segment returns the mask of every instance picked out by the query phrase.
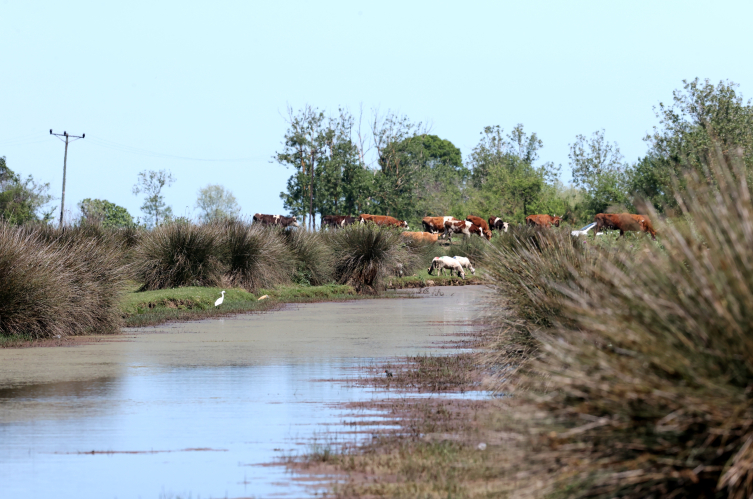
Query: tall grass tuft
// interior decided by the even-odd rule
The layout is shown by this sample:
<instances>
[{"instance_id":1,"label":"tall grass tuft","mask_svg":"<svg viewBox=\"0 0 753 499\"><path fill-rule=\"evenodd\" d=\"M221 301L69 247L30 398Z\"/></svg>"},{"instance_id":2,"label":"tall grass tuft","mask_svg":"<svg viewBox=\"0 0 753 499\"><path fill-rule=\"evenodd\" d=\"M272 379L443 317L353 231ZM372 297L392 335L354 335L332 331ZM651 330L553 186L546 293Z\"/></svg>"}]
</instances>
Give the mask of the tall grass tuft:
<instances>
[{"instance_id":1,"label":"tall grass tuft","mask_svg":"<svg viewBox=\"0 0 753 499\"><path fill-rule=\"evenodd\" d=\"M173 223L160 226L145 234L134 251L134 273L142 284L141 290L151 290L187 286L220 286L226 269L221 257L223 234L218 225L213 224L197 225L186 223Z\"/></svg>"},{"instance_id":2,"label":"tall grass tuft","mask_svg":"<svg viewBox=\"0 0 753 499\"><path fill-rule=\"evenodd\" d=\"M299 228L295 230L281 230L280 234L295 260L295 269L292 279L295 283L302 285L322 285L332 281L332 252L326 242L326 235L320 232L307 231Z\"/></svg>"},{"instance_id":3,"label":"tall grass tuft","mask_svg":"<svg viewBox=\"0 0 753 499\"><path fill-rule=\"evenodd\" d=\"M383 278L394 271L399 265L412 264L413 258L402 242L398 231L392 228L377 226L373 224L354 224L334 232L328 238L334 257L334 275L337 282L351 285L360 293L377 293L381 288Z\"/></svg>"},{"instance_id":4,"label":"tall grass tuft","mask_svg":"<svg viewBox=\"0 0 753 499\"><path fill-rule=\"evenodd\" d=\"M265 227L242 220L227 220L216 224L223 233L222 258L226 266L228 279L231 285L244 288L250 291L255 291L260 288L267 288L282 284L289 283L296 268L294 257L290 250L286 245L280 232L272 227Z\"/></svg>"},{"instance_id":5,"label":"tall grass tuft","mask_svg":"<svg viewBox=\"0 0 753 499\"><path fill-rule=\"evenodd\" d=\"M537 421L536 443L527 462L536 467L542 488L536 493L567 497L710 497L747 498L753 494L753 256L753 203L744 180L736 187L727 173L716 187L689 187L680 203L688 224L665 224L660 245L646 243L637 251L616 251L605 245L592 246L586 253L554 255L552 260L570 273L569 279L554 279L539 284L545 291L530 294L540 301L532 308L542 311L551 306L550 328L535 332L542 352L526 375L533 389L529 398L546 416Z\"/></svg>"},{"instance_id":6,"label":"tall grass tuft","mask_svg":"<svg viewBox=\"0 0 753 499\"><path fill-rule=\"evenodd\" d=\"M82 334L86 332L107 333L116 331L121 322L119 300L122 292L125 273L119 254L108 245L94 238L67 238L58 233L57 238L43 226L17 229L1 223L0 228L0 334L8 336L23 336L37 338Z\"/></svg>"}]
</instances>

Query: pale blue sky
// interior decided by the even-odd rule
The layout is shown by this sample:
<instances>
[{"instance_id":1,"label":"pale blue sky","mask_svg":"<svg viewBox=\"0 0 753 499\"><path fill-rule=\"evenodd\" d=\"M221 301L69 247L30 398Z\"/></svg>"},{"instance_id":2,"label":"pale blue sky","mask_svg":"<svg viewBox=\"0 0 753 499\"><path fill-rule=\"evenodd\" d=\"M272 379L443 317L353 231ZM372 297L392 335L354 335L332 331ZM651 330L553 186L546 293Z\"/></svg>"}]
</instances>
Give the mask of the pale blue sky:
<instances>
[{"instance_id":1,"label":"pale blue sky","mask_svg":"<svg viewBox=\"0 0 753 499\"><path fill-rule=\"evenodd\" d=\"M50 129L88 136L70 146L66 198L69 209L85 197L109 199L139 216L140 199L130 192L140 170L170 168L178 182L165 193L176 213L193 215L197 189L209 183L220 183L235 193L244 214L283 212L279 194L291 172L268 162L279 146L287 125L282 116L288 104L296 108L308 103L331 111L343 106L398 110L417 121L430 122L434 133L455 143L466 156L477 142L483 126L498 124L508 131L519 122L543 140L542 160L563 164L566 180L568 143L578 134L606 128L607 138L618 142L627 160L633 161L647 150L642 139L656 122L652 108L689 78L730 79L740 84L743 95L751 96L750 30L753 2L632 1L568 2L167 2L50 2L0 0L0 152L13 170L51 183L54 196L61 196L63 143L48 135ZM177 157L236 161L194 161Z\"/></svg>"}]
</instances>

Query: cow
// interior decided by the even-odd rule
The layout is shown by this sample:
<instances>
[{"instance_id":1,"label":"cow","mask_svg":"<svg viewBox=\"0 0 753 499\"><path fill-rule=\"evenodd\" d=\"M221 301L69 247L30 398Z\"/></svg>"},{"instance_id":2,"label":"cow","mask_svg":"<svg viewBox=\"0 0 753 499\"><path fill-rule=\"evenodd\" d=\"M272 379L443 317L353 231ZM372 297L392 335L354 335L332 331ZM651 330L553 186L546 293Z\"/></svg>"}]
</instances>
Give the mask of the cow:
<instances>
[{"instance_id":1,"label":"cow","mask_svg":"<svg viewBox=\"0 0 753 499\"><path fill-rule=\"evenodd\" d=\"M424 217L422 220L422 225L425 232L434 233L444 232L444 223L449 220L456 220L450 216L444 216L442 217Z\"/></svg>"},{"instance_id":2,"label":"cow","mask_svg":"<svg viewBox=\"0 0 753 499\"><path fill-rule=\"evenodd\" d=\"M655 241L656 232L651 223L649 218L643 215L635 215L626 213L616 214L610 214L600 213L595 216L594 221L597 223L593 233L598 232L604 229L616 230L620 230L620 236L623 237L625 232L629 231L642 232L648 232Z\"/></svg>"},{"instance_id":3,"label":"cow","mask_svg":"<svg viewBox=\"0 0 753 499\"><path fill-rule=\"evenodd\" d=\"M281 226L285 228L292 226L295 227L299 227L299 225L296 216L288 217L280 215L274 215L260 214L258 213L253 216L253 223L259 223L262 225L270 225Z\"/></svg>"},{"instance_id":4,"label":"cow","mask_svg":"<svg viewBox=\"0 0 753 499\"><path fill-rule=\"evenodd\" d=\"M559 227L561 221L561 217L557 216L551 216L547 214L541 215L531 215L526 217L526 225L533 227L537 227L548 228L552 225Z\"/></svg>"},{"instance_id":5,"label":"cow","mask_svg":"<svg viewBox=\"0 0 753 499\"><path fill-rule=\"evenodd\" d=\"M338 228L353 224L358 220L354 217L349 216L331 215L325 215L322 220L322 227L328 226L329 227Z\"/></svg>"},{"instance_id":6,"label":"cow","mask_svg":"<svg viewBox=\"0 0 753 499\"><path fill-rule=\"evenodd\" d=\"M492 230L495 230L507 232L509 227L509 223L502 221L502 219L498 217L490 217L488 221L489 228Z\"/></svg>"},{"instance_id":7,"label":"cow","mask_svg":"<svg viewBox=\"0 0 753 499\"><path fill-rule=\"evenodd\" d=\"M469 221L461 221L452 219L445 222L445 232L443 237L447 238L451 241L452 234L462 234L468 236L475 234L490 240L492 236L490 230L485 230L481 227L476 225Z\"/></svg>"},{"instance_id":8,"label":"cow","mask_svg":"<svg viewBox=\"0 0 753 499\"><path fill-rule=\"evenodd\" d=\"M443 257L435 257L432 261L427 273L432 276L432 271L436 269L438 275L443 275L445 269L449 269L451 277L454 270L463 280L465 277L465 273L461 264L457 260L444 255Z\"/></svg>"},{"instance_id":9,"label":"cow","mask_svg":"<svg viewBox=\"0 0 753 499\"><path fill-rule=\"evenodd\" d=\"M439 237L439 234L431 234L424 232L402 232L401 236L407 239L410 239L416 242L432 244L436 243Z\"/></svg>"},{"instance_id":10,"label":"cow","mask_svg":"<svg viewBox=\"0 0 753 499\"><path fill-rule=\"evenodd\" d=\"M457 256L453 256L453 259L457 260L464 269L467 269L471 271L472 275L475 275L475 270L470 261L467 257Z\"/></svg>"},{"instance_id":11,"label":"cow","mask_svg":"<svg viewBox=\"0 0 753 499\"><path fill-rule=\"evenodd\" d=\"M469 221L483 229L485 233L490 230L490 228L486 221L484 221L481 217L470 215L466 217L466 220Z\"/></svg>"},{"instance_id":12,"label":"cow","mask_svg":"<svg viewBox=\"0 0 753 499\"><path fill-rule=\"evenodd\" d=\"M402 221L390 216L386 216L365 214L361 214L359 217L359 221L362 225L367 222L371 222L377 225L382 226L392 226L401 227L407 229L409 228L407 221Z\"/></svg>"}]
</instances>

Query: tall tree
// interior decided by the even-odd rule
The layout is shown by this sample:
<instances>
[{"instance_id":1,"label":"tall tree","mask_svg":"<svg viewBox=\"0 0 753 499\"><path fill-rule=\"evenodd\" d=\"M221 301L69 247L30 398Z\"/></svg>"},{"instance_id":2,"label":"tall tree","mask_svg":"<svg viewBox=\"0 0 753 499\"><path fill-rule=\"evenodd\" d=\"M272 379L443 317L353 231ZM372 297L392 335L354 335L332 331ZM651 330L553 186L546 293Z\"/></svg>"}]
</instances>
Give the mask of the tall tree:
<instances>
[{"instance_id":1,"label":"tall tree","mask_svg":"<svg viewBox=\"0 0 753 499\"><path fill-rule=\"evenodd\" d=\"M81 220L90 223L100 224L104 227L109 228L121 228L134 226L133 218L126 208L106 200L86 198L77 204L81 213Z\"/></svg>"},{"instance_id":2,"label":"tall tree","mask_svg":"<svg viewBox=\"0 0 753 499\"><path fill-rule=\"evenodd\" d=\"M204 223L225 218L233 218L238 216L240 209L232 192L219 185L214 185L210 184L200 189L196 203L196 207L201 211L200 218Z\"/></svg>"},{"instance_id":3,"label":"tall tree","mask_svg":"<svg viewBox=\"0 0 753 499\"><path fill-rule=\"evenodd\" d=\"M44 206L50 202L52 197L49 193L49 183L37 183L30 174L25 180L8 167L5 157L0 157L0 218L8 223L20 225L27 222L36 221L46 222L52 219L52 214L56 207L44 211Z\"/></svg>"},{"instance_id":4,"label":"tall tree","mask_svg":"<svg viewBox=\"0 0 753 499\"><path fill-rule=\"evenodd\" d=\"M147 224L155 226L159 225L160 221L169 220L172 216L172 208L166 205L162 192L162 188L170 186L176 181L169 170L149 171L146 170L139 173L137 182L132 189L133 194L136 195L143 193L145 196L144 202L140 209L146 214Z\"/></svg>"}]
</instances>

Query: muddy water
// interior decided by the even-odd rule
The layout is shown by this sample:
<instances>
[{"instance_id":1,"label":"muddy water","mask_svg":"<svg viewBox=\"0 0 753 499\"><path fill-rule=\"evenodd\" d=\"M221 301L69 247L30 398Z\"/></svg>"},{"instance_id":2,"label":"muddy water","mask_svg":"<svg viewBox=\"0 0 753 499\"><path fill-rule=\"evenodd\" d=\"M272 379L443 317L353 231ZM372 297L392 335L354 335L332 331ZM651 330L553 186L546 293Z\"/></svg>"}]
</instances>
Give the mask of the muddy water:
<instances>
[{"instance_id":1,"label":"muddy water","mask_svg":"<svg viewBox=\"0 0 753 499\"><path fill-rule=\"evenodd\" d=\"M141 330L127 330L119 337L70 348L0 349L0 497L50 498L299 497L313 493L311 485L292 480L282 467L260 466L284 455L308 450L305 443L326 425L329 431L352 431L334 403L389 395L321 380L350 376L356 367L381 358L436 352L431 346L468 331L482 287L439 288L444 295L412 299L370 300L300 305L272 313L187 323Z\"/></svg>"}]
</instances>

